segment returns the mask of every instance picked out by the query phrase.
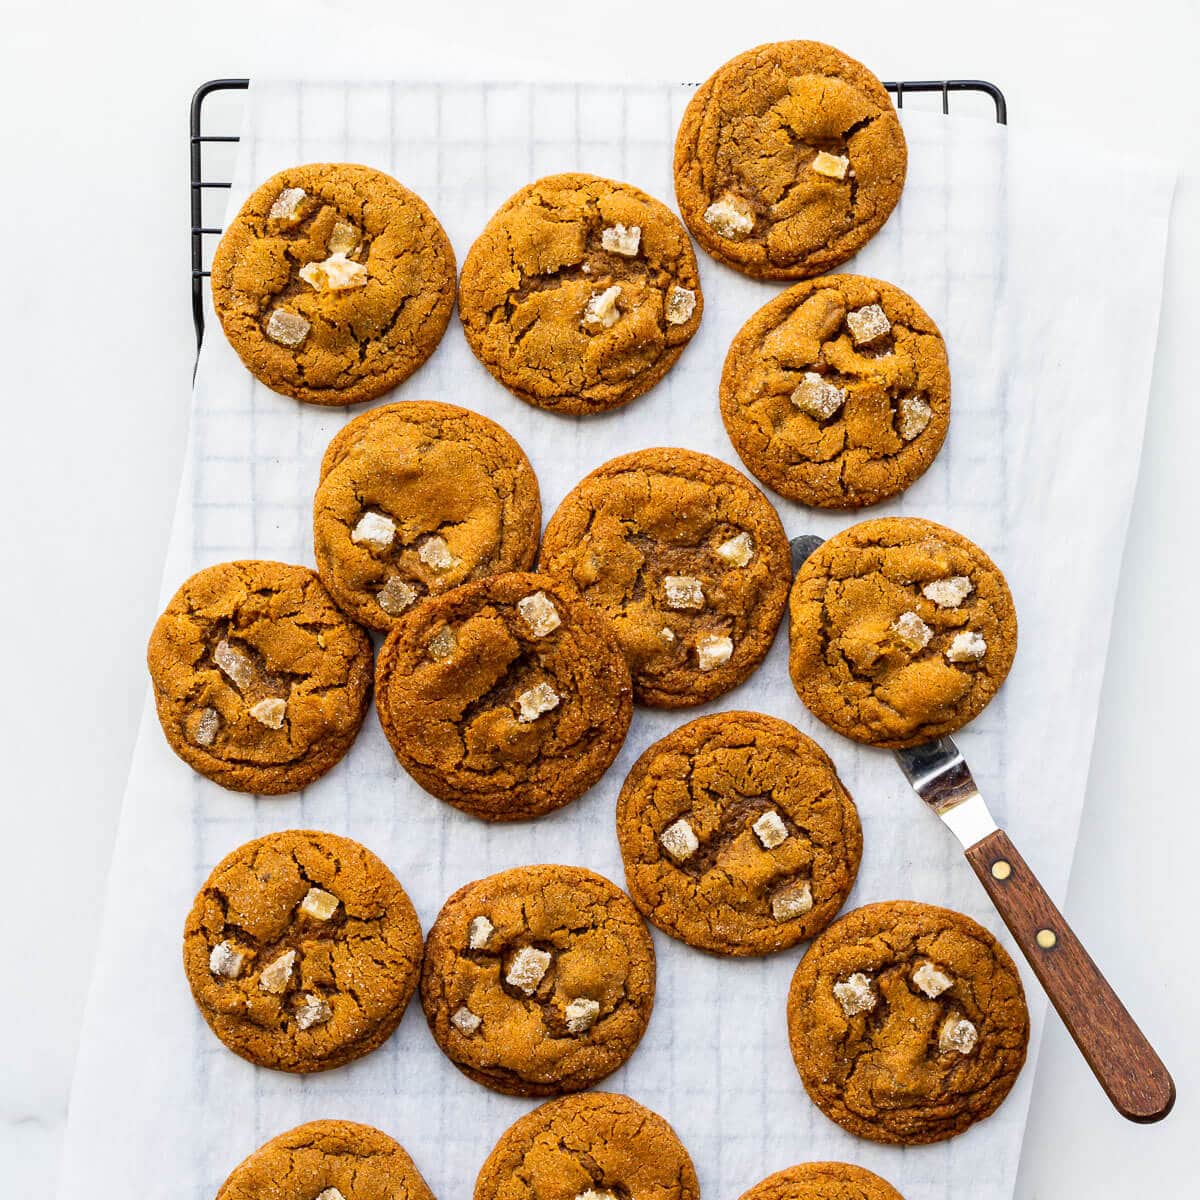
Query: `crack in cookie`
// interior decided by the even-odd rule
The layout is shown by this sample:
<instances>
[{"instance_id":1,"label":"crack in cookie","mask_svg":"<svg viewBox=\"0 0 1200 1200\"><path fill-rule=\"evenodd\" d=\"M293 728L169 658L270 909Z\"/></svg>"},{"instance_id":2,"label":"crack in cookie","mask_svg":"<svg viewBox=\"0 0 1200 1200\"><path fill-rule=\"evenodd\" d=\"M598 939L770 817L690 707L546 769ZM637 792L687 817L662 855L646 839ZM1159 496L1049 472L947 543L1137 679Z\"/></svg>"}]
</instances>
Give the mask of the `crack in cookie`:
<instances>
[{"instance_id":1,"label":"crack in cookie","mask_svg":"<svg viewBox=\"0 0 1200 1200\"><path fill-rule=\"evenodd\" d=\"M452 247L436 217L419 197L382 172L358 165L323 163L292 167L268 179L247 200L218 243L212 266L213 303L225 334L249 370L271 389L312 404L343 405L368 401L395 387L425 362L443 336L455 299L455 261Z\"/></svg>"},{"instance_id":2,"label":"crack in cookie","mask_svg":"<svg viewBox=\"0 0 1200 1200\"><path fill-rule=\"evenodd\" d=\"M546 525L538 568L569 582L612 621L632 673L636 700L645 704L676 708L714 698L746 679L769 650L785 603L789 570L786 539L779 518L764 495L738 471L710 456L675 448L653 448L618 457L596 469L569 493Z\"/></svg>"},{"instance_id":3,"label":"crack in cookie","mask_svg":"<svg viewBox=\"0 0 1200 1200\"><path fill-rule=\"evenodd\" d=\"M919 518L883 518L859 523L835 535L811 554L797 573L790 598L790 672L795 690L812 713L832 729L856 741L888 748L909 747L954 732L980 713L1001 686L1014 660L1017 642L1017 618L1008 586L998 568L983 551L955 531Z\"/></svg>"},{"instance_id":4,"label":"crack in cookie","mask_svg":"<svg viewBox=\"0 0 1200 1200\"><path fill-rule=\"evenodd\" d=\"M810 938L832 920L853 886L862 851L861 830L854 804L838 777L833 763L815 743L784 721L752 712L724 712L689 722L647 749L631 770L617 802L617 830L631 896L643 914L665 932L703 950L730 956L773 953ZM692 834L669 834L682 820Z\"/></svg>"},{"instance_id":5,"label":"crack in cookie","mask_svg":"<svg viewBox=\"0 0 1200 1200\"><path fill-rule=\"evenodd\" d=\"M621 1094L593 1092L546 1102L514 1123L501 1137L480 1170L474 1192L474 1200L541 1200L546 1197L561 1197L565 1200L699 1200L699 1183L689 1155L670 1125L659 1115Z\"/></svg>"},{"instance_id":6,"label":"crack in cookie","mask_svg":"<svg viewBox=\"0 0 1200 1200\"><path fill-rule=\"evenodd\" d=\"M950 414L950 378L946 348L936 325L910 296L890 284L860 276L832 275L792 287L756 312L738 332L726 356L720 387L721 412L728 435L746 467L763 483L787 498L818 507L853 508L876 503L904 491L931 465L946 436Z\"/></svg>"},{"instance_id":7,"label":"crack in cookie","mask_svg":"<svg viewBox=\"0 0 1200 1200\"><path fill-rule=\"evenodd\" d=\"M906 173L907 145L892 101L878 79L861 64L829 46L811 41L786 41L759 46L728 61L698 89L686 109L676 140L674 163L676 193L683 219L698 242L719 261L757 278L785 280L816 276L847 260L880 229L898 201Z\"/></svg>"},{"instance_id":8,"label":"crack in cookie","mask_svg":"<svg viewBox=\"0 0 1200 1200\"><path fill-rule=\"evenodd\" d=\"M699 326L703 304L695 258L682 223L664 205L633 186L582 173L546 177L519 191L500 208L468 252L459 284L459 312L470 347L490 372L517 396L535 406L566 413L592 413L614 408L645 392L669 370Z\"/></svg>"},{"instance_id":9,"label":"crack in cookie","mask_svg":"<svg viewBox=\"0 0 1200 1200\"><path fill-rule=\"evenodd\" d=\"M265 795L297 791L328 771L353 744L365 712L371 679L372 647L364 631L339 612L315 572L301 566L247 560L209 566L184 582L154 626L146 654L160 723L173 751L194 769L226 788Z\"/></svg>"},{"instance_id":10,"label":"crack in cookie","mask_svg":"<svg viewBox=\"0 0 1200 1200\"><path fill-rule=\"evenodd\" d=\"M543 814L576 798L598 780L620 750L632 716L632 691L628 670L610 625L570 588L545 575L512 573L477 581L430 598L396 621L378 657L375 700L385 734L402 765L422 787L440 799L486 820L514 820Z\"/></svg>"},{"instance_id":11,"label":"crack in cookie","mask_svg":"<svg viewBox=\"0 0 1200 1200\"><path fill-rule=\"evenodd\" d=\"M250 1155L232 1171L217 1194L217 1200L252 1200L269 1195L275 1200L435 1200L432 1193L403 1146L373 1127L346 1121L322 1120L301 1125L271 1139Z\"/></svg>"},{"instance_id":12,"label":"crack in cookie","mask_svg":"<svg viewBox=\"0 0 1200 1200\"><path fill-rule=\"evenodd\" d=\"M416 985L421 957L421 932L414 909L399 882L376 856L353 840L313 831L288 831L257 839L236 849L214 869L197 896L184 928L184 965L196 1004L215 1035L235 1053L261 1066L298 1073L326 1070L363 1056L386 1040L399 1022Z\"/></svg>"},{"instance_id":13,"label":"crack in cookie","mask_svg":"<svg viewBox=\"0 0 1200 1200\"><path fill-rule=\"evenodd\" d=\"M987 930L962 914L925 904L896 901L863 906L838 920L814 941L795 971L788 998L788 1027L793 1056L809 1096L826 1115L856 1136L889 1143L922 1144L953 1137L993 1113L1011 1089L1024 1061L1029 1032L1029 1019L1020 978L1009 956Z\"/></svg>"},{"instance_id":14,"label":"crack in cookie","mask_svg":"<svg viewBox=\"0 0 1200 1200\"><path fill-rule=\"evenodd\" d=\"M353 617L374 628L387 631L413 604L463 583L494 574L529 569L536 553L542 513L537 479L522 449L501 426L466 409L430 401L411 401L376 408L350 422L334 437L325 454L314 502L314 546L319 573L338 604Z\"/></svg>"},{"instance_id":15,"label":"crack in cookie","mask_svg":"<svg viewBox=\"0 0 1200 1200\"><path fill-rule=\"evenodd\" d=\"M442 1050L466 1076L493 1089L513 1095L543 1096L589 1088L623 1064L637 1047L649 1019L655 990L655 960L651 936L628 897L607 879L579 867L531 866L503 872L464 886L447 901L429 933L421 982L422 1001L431 1031Z\"/></svg>"}]
</instances>

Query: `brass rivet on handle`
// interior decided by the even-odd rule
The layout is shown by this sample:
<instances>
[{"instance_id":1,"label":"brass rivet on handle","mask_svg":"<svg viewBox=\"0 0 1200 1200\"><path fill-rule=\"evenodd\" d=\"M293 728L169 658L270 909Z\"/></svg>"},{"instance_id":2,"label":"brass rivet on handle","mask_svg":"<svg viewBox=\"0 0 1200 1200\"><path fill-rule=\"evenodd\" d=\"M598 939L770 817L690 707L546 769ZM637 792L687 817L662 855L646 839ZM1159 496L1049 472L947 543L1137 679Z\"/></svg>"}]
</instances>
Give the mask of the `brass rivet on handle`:
<instances>
[{"instance_id":1,"label":"brass rivet on handle","mask_svg":"<svg viewBox=\"0 0 1200 1200\"><path fill-rule=\"evenodd\" d=\"M991 867L991 874L998 880L1002 881L1008 879L1012 872L1011 864L1007 861L1002 859L994 862Z\"/></svg>"},{"instance_id":2,"label":"brass rivet on handle","mask_svg":"<svg viewBox=\"0 0 1200 1200\"><path fill-rule=\"evenodd\" d=\"M1039 947L1046 949L1051 949L1055 947L1057 943L1057 936L1051 929L1040 929L1036 935L1036 941Z\"/></svg>"}]
</instances>

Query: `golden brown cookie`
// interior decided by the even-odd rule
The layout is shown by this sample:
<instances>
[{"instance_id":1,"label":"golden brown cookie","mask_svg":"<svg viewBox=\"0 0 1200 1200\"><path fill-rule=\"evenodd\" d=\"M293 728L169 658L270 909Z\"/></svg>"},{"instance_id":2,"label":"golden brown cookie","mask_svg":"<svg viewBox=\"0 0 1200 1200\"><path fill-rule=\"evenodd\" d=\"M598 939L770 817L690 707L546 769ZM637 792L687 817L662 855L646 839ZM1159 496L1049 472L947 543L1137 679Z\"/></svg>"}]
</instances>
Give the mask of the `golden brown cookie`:
<instances>
[{"instance_id":1,"label":"golden brown cookie","mask_svg":"<svg viewBox=\"0 0 1200 1200\"><path fill-rule=\"evenodd\" d=\"M421 981L421 997L428 1023L438 1045L466 1076L495 1090L519 1096L544 1096L590 1088L624 1063L635 1049L648 1024L655 992L655 957L650 934L627 895L607 879L579 867L542 865L511 869L464 886L449 898L429 933Z\"/></svg>"},{"instance_id":2,"label":"golden brown cookie","mask_svg":"<svg viewBox=\"0 0 1200 1200\"><path fill-rule=\"evenodd\" d=\"M320 1120L301 1125L271 1139L238 1165L223 1184L215 1200L353 1200L434 1200L433 1194L403 1146L372 1126L337 1120Z\"/></svg>"},{"instance_id":3,"label":"golden brown cookie","mask_svg":"<svg viewBox=\"0 0 1200 1200\"><path fill-rule=\"evenodd\" d=\"M625 738L632 715L631 679L610 624L561 581L540 574L510 573L476 581L427 600L396 621L378 656L375 697L382 727L399 761L420 785L435 796L471 814L494 822L537 816L568 803L592 786L614 760Z\"/></svg>"},{"instance_id":4,"label":"golden brown cookie","mask_svg":"<svg viewBox=\"0 0 1200 1200\"><path fill-rule=\"evenodd\" d=\"M501 1137L479 1172L473 1200L564 1200L581 1197L631 1197L637 1200L699 1200L699 1185L690 1157L670 1125L660 1116L626 1096L612 1093L594 1092L548 1101L515 1122Z\"/></svg>"},{"instance_id":5,"label":"golden brown cookie","mask_svg":"<svg viewBox=\"0 0 1200 1200\"><path fill-rule=\"evenodd\" d=\"M383 631L420 599L487 575L530 568L535 558L541 522L539 489L533 469L517 442L496 423L464 408L430 401L412 401L375 408L350 422L332 440L324 456L314 504L314 544L319 574L337 603L353 618Z\"/></svg>"},{"instance_id":6,"label":"golden brown cookie","mask_svg":"<svg viewBox=\"0 0 1200 1200\"><path fill-rule=\"evenodd\" d=\"M617 828L630 894L643 914L665 932L703 950L730 955L766 954L806 941L833 919L853 886L863 848L858 814L830 759L817 744L786 722L754 712L721 712L690 722L649 747L634 765L622 789L617 808Z\"/></svg>"},{"instance_id":7,"label":"golden brown cookie","mask_svg":"<svg viewBox=\"0 0 1200 1200\"><path fill-rule=\"evenodd\" d=\"M255 1064L299 1074L338 1067L379 1047L397 1027L416 985L422 956L421 928L408 896L386 865L361 844L332 834L305 830L275 833L244 844L217 864L195 899L184 928L183 961L193 996L210 1028L229 1049Z\"/></svg>"},{"instance_id":8,"label":"golden brown cookie","mask_svg":"<svg viewBox=\"0 0 1200 1200\"><path fill-rule=\"evenodd\" d=\"M1017 621L1011 595L1001 572L986 554L961 534L919 518L886 518L862 522L840 532L814 551L798 570L790 598L790 674L797 693L814 715L842 735L875 746L897 748L915 745L954 732L978 715L1003 683L1017 650Z\"/></svg>"},{"instance_id":9,"label":"golden brown cookie","mask_svg":"<svg viewBox=\"0 0 1200 1200\"><path fill-rule=\"evenodd\" d=\"M644 393L667 373L699 326L703 305L696 259L683 225L666 206L631 185L585 174L573 173L546 177L521 189L500 208L468 252L459 282L459 311L470 347L498 381L527 403L558 412L583 414L612 409Z\"/></svg>"},{"instance_id":10,"label":"golden brown cookie","mask_svg":"<svg viewBox=\"0 0 1200 1200\"><path fill-rule=\"evenodd\" d=\"M856 1136L882 1142L908 1144L933 1143L956 1135L993 1113L1011 1089L1024 1061L1029 1033L1029 1019L1020 978L1011 958L987 930L963 914L925 904L896 900L858 908L837 921L814 941L795 971L788 998L788 1028L793 1056L810 1099L831 1119Z\"/></svg>"},{"instance_id":11,"label":"golden brown cookie","mask_svg":"<svg viewBox=\"0 0 1200 1200\"><path fill-rule=\"evenodd\" d=\"M444 333L454 302L455 260L451 245L436 217L419 197L382 172L354 164L320 163L290 168L271 177L249 197L218 243L211 269L213 303L227 337L249 370L271 389L308 403L350 405L380 396L410 376L432 353Z\"/></svg>"},{"instance_id":12,"label":"golden brown cookie","mask_svg":"<svg viewBox=\"0 0 1200 1200\"><path fill-rule=\"evenodd\" d=\"M653 448L613 458L584 478L565 498L545 528L538 569L568 581L613 622L632 673L636 700L649 706L680 707L713 699L746 680L767 653L783 613L790 570L789 546L780 519L765 496L741 472L710 456L676 448Z\"/></svg>"},{"instance_id":13,"label":"golden brown cookie","mask_svg":"<svg viewBox=\"0 0 1200 1200\"><path fill-rule=\"evenodd\" d=\"M683 219L698 242L719 261L756 278L779 280L807 278L829 270L852 256L880 229L898 201L905 180L907 153L903 132L887 91L866 67L832 47L814 41L787 41L763 45L734 57L702 84L687 107L677 137L674 160L676 194Z\"/></svg>"},{"instance_id":14,"label":"golden brown cookie","mask_svg":"<svg viewBox=\"0 0 1200 1200\"><path fill-rule=\"evenodd\" d=\"M328 771L349 749L363 720L371 682L372 648L366 633L341 613L314 572L304 567L265 561L242 560L209 567L190 577L178 590L152 631L147 656L159 718L170 746L191 767L226 788L265 795L298 791Z\"/></svg>"},{"instance_id":15,"label":"golden brown cookie","mask_svg":"<svg viewBox=\"0 0 1200 1200\"><path fill-rule=\"evenodd\" d=\"M760 1182L743 1194L740 1200L905 1200L899 1192L879 1176L859 1166L841 1162L810 1162L791 1167L775 1173Z\"/></svg>"},{"instance_id":16,"label":"golden brown cookie","mask_svg":"<svg viewBox=\"0 0 1200 1200\"><path fill-rule=\"evenodd\" d=\"M929 467L945 439L950 415L950 376L945 346L936 325L912 298L891 284L856 275L829 275L790 288L757 311L737 334L726 357L720 388L722 418L731 441L747 468L762 482L791 500L826 508L853 508L876 503L903 491Z\"/></svg>"}]
</instances>

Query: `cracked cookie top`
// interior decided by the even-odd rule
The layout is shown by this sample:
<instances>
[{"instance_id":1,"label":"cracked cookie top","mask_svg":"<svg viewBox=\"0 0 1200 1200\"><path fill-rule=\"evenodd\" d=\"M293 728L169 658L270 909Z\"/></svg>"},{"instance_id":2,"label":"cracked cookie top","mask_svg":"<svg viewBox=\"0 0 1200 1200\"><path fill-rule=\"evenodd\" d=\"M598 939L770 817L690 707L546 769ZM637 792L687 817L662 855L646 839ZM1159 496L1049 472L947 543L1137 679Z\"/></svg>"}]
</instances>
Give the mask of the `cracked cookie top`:
<instances>
[{"instance_id":1,"label":"cracked cookie top","mask_svg":"<svg viewBox=\"0 0 1200 1200\"><path fill-rule=\"evenodd\" d=\"M882 1178L859 1166L841 1162L810 1162L784 1169L769 1176L743 1194L740 1200L904 1200L900 1193Z\"/></svg>"},{"instance_id":2,"label":"cracked cookie top","mask_svg":"<svg viewBox=\"0 0 1200 1200\"><path fill-rule=\"evenodd\" d=\"M862 522L836 534L811 554L797 572L790 599L790 674L797 693L813 714L834 730L853 740L890 749L911 746L954 732L980 713L1002 684L1012 664L1017 644L1017 620L1010 592L1001 572L985 553L962 535L932 522L915 518L887 518Z\"/></svg>"},{"instance_id":3,"label":"cracked cookie top","mask_svg":"<svg viewBox=\"0 0 1200 1200\"><path fill-rule=\"evenodd\" d=\"M919 1145L952 1137L994 1112L1012 1087L1024 1061L1030 1024L1020 977L1010 957L987 930L963 914L925 904L895 901L869 905L845 915L815 940L796 969L788 997L789 1039L796 1064L809 1096L825 1114L855 1136L883 1142Z\"/></svg>"},{"instance_id":4,"label":"cracked cookie top","mask_svg":"<svg viewBox=\"0 0 1200 1200\"><path fill-rule=\"evenodd\" d=\"M760 309L742 327L727 353L720 388L722 420L743 463L760 481L790 499L824 508L852 508L873 504L902 492L929 467L945 439L950 415L950 378L946 349L936 325L912 298L893 285L861 276L833 275L793 286Z\"/></svg>"},{"instance_id":5,"label":"cracked cookie top","mask_svg":"<svg viewBox=\"0 0 1200 1200\"><path fill-rule=\"evenodd\" d=\"M703 950L730 955L768 954L809 939L831 921L852 888L863 849L858 814L830 759L816 743L782 720L752 712L721 712L688 723L648 748L634 765L622 789L617 808L617 828L630 893L641 912L665 932Z\"/></svg>"},{"instance_id":6,"label":"cracked cookie top","mask_svg":"<svg viewBox=\"0 0 1200 1200\"><path fill-rule=\"evenodd\" d=\"M378 656L375 700L382 727L401 764L429 793L475 816L499 822L537 816L570 802L594 784L617 756L631 722L632 697L629 673L613 630L605 619L563 582L538 573L509 573L477 581L430 598L396 620Z\"/></svg>"},{"instance_id":7,"label":"cracked cookie top","mask_svg":"<svg viewBox=\"0 0 1200 1200\"><path fill-rule=\"evenodd\" d=\"M524 1096L542 1096L590 1088L626 1061L642 1037L651 1013L655 988L655 958L650 934L627 896L607 879L578 867L539 865L506 871L466 885L448 899L429 934L421 980L421 998L430 1028L442 1051L470 1078L497 1091Z\"/></svg>"},{"instance_id":8,"label":"cracked cookie top","mask_svg":"<svg viewBox=\"0 0 1200 1200\"><path fill-rule=\"evenodd\" d=\"M500 208L468 252L459 282L459 312L469 344L478 358L505 387L532 405L559 412L583 414L613 409L648 390L669 370L699 326L703 305L696 260L684 227L667 207L632 185L574 172L544 178L520 190Z\"/></svg>"},{"instance_id":9,"label":"cracked cookie top","mask_svg":"<svg viewBox=\"0 0 1200 1200\"><path fill-rule=\"evenodd\" d=\"M699 1184L690 1157L671 1126L662 1117L622 1094L595 1092L549 1101L518 1120L503 1134L479 1172L473 1200L647 1200L699 1200Z\"/></svg>"},{"instance_id":10,"label":"cracked cookie top","mask_svg":"<svg viewBox=\"0 0 1200 1200\"><path fill-rule=\"evenodd\" d=\"M358 1058L379 1046L395 1029L416 986L422 951L421 929L410 899L387 867L366 848L349 839L314 831L287 831L262 837L237 848L216 866L197 896L184 928L184 967L196 1003L213 1032L231 1050L255 1064L298 1074L328 1069Z\"/></svg>"},{"instance_id":11,"label":"cracked cookie top","mask_svg":"<svg viewBox=\"0 0 1200 1200\"><path fill-rule=\"evenodd\" d=\"M302 566L244 559L200 570L182 585L154 626L146 653L159 719L171 748L194 769L226 788L267 795L300 790L330 769L353 743L365 712L372 671L372 648L366 634L336 607L316 573Z\"/></svg>"},{"instance_id":12,"label":"cracked cookie top","mask_svg":"<svg viewBox=\"0 0 1200 1200\"><path fill-rule=\"evenodd\" d=\"M313 404L346 405L374 399L400 383L425 362L443 336L454 303L455 259L449 240L433 213L420 198L384 173L359 165L321 163L292 167L273 176L252 193L224 233L214 255L211 273L213 303L227 337L251 373L273 390Z\"/></svg>"},{"instance_id":13,"label":"cracked cookie top","mask_svg":"<svg viewBox=\"0 0 1200 1200\"><path fill-rule=\"evenodd\" d=\"M780 280L808 278L831 269L849 258L879 230L899 199L906 173L907 151L901 125L886 89L865 66L827 45L809 40L766 44L736 56L702 84L687 107L677 136L674 160L676 194L683 219L698 242L719 261L756 278Z\"/></svg>"},{"instance_id":14,"label":"cracked cookie top","mask_svg":"<svg viewBox=\"0 0 1200 1200\"><path fill-rule=\"evenodd\" d=\"M790 572L788 545L780 519L762 492L737 470L710 456L676 448L652 448L614 458L585 477L564 499L545 528L538 568L570 582L613 623L632 672L636 699L641 703L669 708L696 704L723 694L747 678L767 653L783 613Z\"/></svg>"},{"instance_id":15,"label":"cracked cookie top","mask_svg":"<svg viewBox=\"0 0 1200 1200\"><path fill-rule=\"evenodd\" d=\"M403 1146L372 1126L337 1120L317 1120L292 1129L266 1142L234 1169L217 1194L216 1200L258 1200L269 1195L274 1200L434 1200L433 1194Z\"/></svg>"},{"instance_id":16,"label":"cracked cookie top","mask_svg":"<svg viewBox=\"0 0 1200 1200\"><path fill-rule=\"evenodd\" d=\"M537 477L519 444L497 423L461 407L429 401L410 401L371 409L346 425L332 440L324 456L314 503L314 545L320 577L343 610L372 628L385 630L421 599L478 578L532 566L542 520Z\"/></svg>"}]
</instances>

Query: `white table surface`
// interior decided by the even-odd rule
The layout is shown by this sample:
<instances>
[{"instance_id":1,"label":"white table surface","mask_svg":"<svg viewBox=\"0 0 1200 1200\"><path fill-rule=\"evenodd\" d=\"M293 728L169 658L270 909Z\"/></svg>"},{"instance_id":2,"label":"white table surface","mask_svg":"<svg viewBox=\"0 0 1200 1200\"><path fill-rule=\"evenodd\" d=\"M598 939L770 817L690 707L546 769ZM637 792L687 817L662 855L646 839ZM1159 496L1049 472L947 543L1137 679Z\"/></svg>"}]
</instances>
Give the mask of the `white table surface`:
<instances>
[{"instance_id":1,"label":"white table surface","mask_svg":"<svg viewBox=\"0 0 1200 1200\"><path fill-rule=\"evenodd\" d=\"M329 0L81 5L62 0L0 0L0 230L0 339L3 469L0 473L0 626L5 632L0 710L5 828L0 914L5 1019L0 1037L0 1160L8 1196L52 1196L76 1041L101 912L100 899L145 681L143 661L183 449L193 349L188 283L187 99L198 82L222 74L434 75L461 71L478 77L701 78L735 51L784 36L815 37L839 45L891 79L975 75L1001 84L1013 120L1174 159L1182 172L1172 222L1161 335L1140 478L1118 604L1084 822L1066 913L1172 1067L1182 1096L1171 1119L1154 1129L1131 1126L1112 1113L1060 1025L1052 1021L1043 1050L1017 1193L1021 1199L1187 1194L1200 1126L1196 930L1200 874L1192 859L1200 828L1195 782L1175 771L1175 756L1195 742L1194 679L1200 671L1200 556L1190 515L1200 511L1200 410L1193 353L1200 327L1200 104L1193 82L1200 41L1196 0L929 3L864 0L787 21L778 0L658 4L643 0L515 6L442 0L426 6ZM1047 719L1070 697L1047 697Z\"/></svg>"}]
</instances>

